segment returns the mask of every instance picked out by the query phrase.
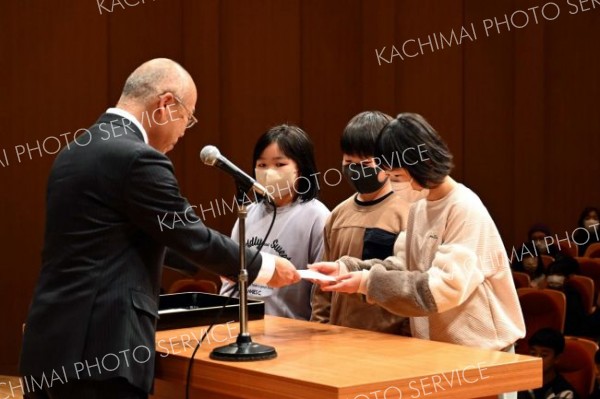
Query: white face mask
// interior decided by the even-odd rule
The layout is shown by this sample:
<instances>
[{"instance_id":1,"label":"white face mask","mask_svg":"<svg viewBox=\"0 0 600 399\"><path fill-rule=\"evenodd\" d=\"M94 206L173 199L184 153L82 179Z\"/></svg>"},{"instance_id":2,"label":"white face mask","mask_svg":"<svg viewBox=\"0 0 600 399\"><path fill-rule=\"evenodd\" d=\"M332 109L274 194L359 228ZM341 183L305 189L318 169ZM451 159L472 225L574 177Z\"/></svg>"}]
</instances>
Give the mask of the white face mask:
<instances>
[{"instance_id":1,"label":"white face mask","mask_svg":"<svg viewBox=\"0 0 600 399\"><path fill-rule=\"evenodd\" d=\"M565 277L560 275L551 275L547 277L547 283L549 287L560 288L564 286Z\"/></svg>"},{"instance_id":2,"label":"white face mask","mask_svg":"<svg viewBox=\"0 0 600 399\"><path fill-rule=\"evenodd\" d=\"M528 256L523 258L522 263L525 270L531 272L535 272L537 268L538 263L538 259L536 257L532 257Z\"/></svg>"},{"instance_id":3,"label":"white face mask","mask_svg":"<svg viewBox=\"0 0 600 399\"><path fill-rule=\"evenodd\" d=\"M596 219L588 219L584 221L584 227L588 230L593 231L598 228L599 221Z\"/></svg>"},{"instance_id":4,"label":"white face mask","mask_svg":"<svg viewBox=\"0 0 600 399\"><path fill-rule=\"evenodd\" d=\"M548 254L548 249L546 245L544 240L535 240L534 243L539 253L544 254Z\"/></svg>"},{"instance_id":5,"label":"white face mask","mask_svg":"<svg viewBox=\"0 0 600 399\"><path fill-rule=\"evenodd\" d=\"M424 189L420 191L413 189L410 182L395 182L391 181L391 185L393 190L397 193L405 200L410 203L415 202L421 199L426 198L429 193L429 189Z\"/></svg>"},{"instance_id":6,"label":"white face mask","mask_svg":"<svg viewBox=\"0 0 600 399\"><path fill-rule=\"evenodd\" d=\"M297 176L297 172L293 170L261 169L255 168L255 174L258 182L265 187L268 191L276 200L287 197L295 193L295 186L294 186Z\"/></svg>"}]
</instances>

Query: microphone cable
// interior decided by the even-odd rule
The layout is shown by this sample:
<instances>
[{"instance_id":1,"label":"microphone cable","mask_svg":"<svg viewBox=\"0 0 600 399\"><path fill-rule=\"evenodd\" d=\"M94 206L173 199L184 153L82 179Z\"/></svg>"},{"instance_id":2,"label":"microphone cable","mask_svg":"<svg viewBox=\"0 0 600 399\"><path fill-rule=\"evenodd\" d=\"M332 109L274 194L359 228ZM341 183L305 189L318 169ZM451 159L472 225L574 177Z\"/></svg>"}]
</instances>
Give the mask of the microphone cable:
<instances>
[{"instance_id":1,"label":"microphone cable","mask_svg":"<svg viewBox=\"0 0 600 399\"><path fill-rule=\"evenodd\" d=\"M239 283L233 285L233 288L226 301L219 311L219 312L209 327L204 333L194 349L190 358L187 370L185 393L185 399L189 399L189 393L192 365L193 367L193 361L198 350L210 331L211 331L214 325L218 322L222 315L225 308L226 308L234 294L239 291ZM273 214L271 222L263 240L257 248L257 252L252 258L249 264L253 264L269 236L274 225L277 211L274 202L270 201L268 197L265 197L268 204L273 205ZM239 244L243 246L243 243Z\"/></svg>"}]
</instances>

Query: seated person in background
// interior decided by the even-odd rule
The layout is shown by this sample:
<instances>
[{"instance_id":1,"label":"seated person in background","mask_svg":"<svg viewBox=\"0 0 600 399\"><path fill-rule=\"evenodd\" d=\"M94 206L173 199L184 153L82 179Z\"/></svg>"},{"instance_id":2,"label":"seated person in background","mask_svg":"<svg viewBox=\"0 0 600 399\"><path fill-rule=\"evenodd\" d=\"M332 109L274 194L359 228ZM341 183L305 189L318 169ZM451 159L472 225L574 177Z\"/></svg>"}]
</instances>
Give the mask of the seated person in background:
<instances>
[{"instance_id":1,"label":"seated person in background","mask_svg":"<svg viewBox=\"0 0 600 399\"><path fill-rule=\"evenodd\" d=\"M556 371L556 366L559 355L564 351L565 343L564 337L559 331L549 328L542 328L532 335L528 342L530 349L530 354L541 358L543 362L543 386L530 391L522 391L518 393L518 399L578 399L579 396L572 386Z\"/></svg>"},{"instance_id":2,"label":"seated person in background","mask_svg":"<svg viewBox=\"0 0 600 399\"><path fill-rule=\"evenodd\" d=\"M531 243L522 244L511 265L512 271L521 272L528 274L530 278L530 287L535 288L545 288L545 273L544 275L545 268L541 256L536 256L535 253L536 253L535 249Z\"/></svg>"},{"instance_id":3,"label":"seated person in background","mask_svg":"<svg viewBox=\"0 0 600 399\"><path fill-rule=\"evenodd\" d=\"M319 191L313 145L309 137L303 130L296 126L280 125L269 130L258 139L253 152L254 175L259 183L265 187L273 196L277 210L274 225L261 251L272 253L289 260L299 269L306 269L306 265L320 259L323 246L323 231L325 222L330 213L326 206L316 199ZM248 298L265 301L265 314L298 319L309 320L311 313L310 299L312 284L305 280L293 285L281 288L274 288L253 284L248 287ZM246 238L248 247L258 247L264 238L273 218L273 207L264 200L249 206L246 221ZM221 291L221 295L228 295L235 285L228 281L224 281ZM231 235L232 239L238 241L238 223L236 222Z\"/></svg>"},{"instance_id":4,"label":"seated person in background","mask_svg":"<svg viewBox=\"0 0 600 399\"><path fill-rule=\"evenodd\" d=\"M530 228L528 232L528 240L536 247L536 251L538 255L546 255L556 258L561 256L559 249L554 242L556 240L555 236L547 225L541 223L537 223ZM566 242L565 245L569 245ZM549 237L547 239L544 237Z\"/></svg>"},{"instance_id":5,"label":"seated person in background","mask_svg":"<svg viewBox=\"0 0 600 399\"><path fill-rule=\"evenodd\" d=\"M342 170L348 182L356 192L333 210L325 225L323 261L335 260L346 254L362 259L378 258L383 259L394 254L394 243L399 233L405 229L410 204L402 195L411 191L399 186L394 188L387 177L379 181L373 158L377 133L393 118L376 110L360 113L352 118L344 130L340 142L342 153ZM362 294L347 295L322 291L318 286L314 284L312 302L312 321L382 332L410 335L408 318L393 314L378 305L367 303Z\"/></svg>"},{"instance_id":6,"label":"seated person in background","mask_svg":"<svg viewBox=\"0 0 600 399\"><path fill-rule=\"evenodd\" d=\"M547 288L557 290L563 292L566 298L566 311L565 328L564 330L566 335L585 336L589 334L588 319L580 294L577 290L566 285L570 275L577 273L579 266L576 260L571 257L566 256L550 264L548 268L546 280Z\"/></svg>"},{"instance_id":7,"label":"seated person in background","mask_svg":"<svg viewBox=\"0 0 600 399\"><path fill-rule=\"evenodd\" d=\"M585 252L589 245L600 241L600 232L599 219L600 211L594 207L587 207L582 212L578 221L578 227L575 231L573 239L577 244L578 248L578 256L584 256Z\"/></svg>"}]
</instances>

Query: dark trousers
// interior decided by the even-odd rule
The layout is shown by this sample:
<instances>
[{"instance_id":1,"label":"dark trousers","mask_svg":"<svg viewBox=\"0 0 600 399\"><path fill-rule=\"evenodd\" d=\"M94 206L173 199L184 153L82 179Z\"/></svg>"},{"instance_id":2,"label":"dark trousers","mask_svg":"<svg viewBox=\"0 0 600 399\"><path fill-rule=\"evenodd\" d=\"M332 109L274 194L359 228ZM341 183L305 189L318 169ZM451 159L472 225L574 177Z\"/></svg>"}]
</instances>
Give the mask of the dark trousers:
<instances>
[{"instance_id":1,"label":"dark trousers","mask_svg":"<svg viewBox=\"0 0 600 399\"><path fill-rule=\"evenodd\" d=\"M25 398L32 399L148 399L148 394L128 383L127 379L121 378L115 378L103 381L96 381L80 380L70 381L65 384L56 384L49 388L47 388L42 391L29 393Z\"/></svg>"}]
</instances>

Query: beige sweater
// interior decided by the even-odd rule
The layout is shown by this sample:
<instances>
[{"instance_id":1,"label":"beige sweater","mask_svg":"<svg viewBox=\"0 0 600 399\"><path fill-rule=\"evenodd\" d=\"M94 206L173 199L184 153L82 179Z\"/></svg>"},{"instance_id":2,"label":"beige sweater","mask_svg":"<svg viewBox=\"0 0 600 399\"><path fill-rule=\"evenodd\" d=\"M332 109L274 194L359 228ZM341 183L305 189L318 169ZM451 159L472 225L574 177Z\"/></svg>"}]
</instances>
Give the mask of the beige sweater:
<instances>
[{"instance_id":1,"label":"beige sweater","mask_svg":"<svg viewBox=\"0 0 600 399\"><path fill-rule=\"evenodd\" d=\"M339 204L332 212L325 225L323 261L334 261L345 255L362 258L363 253L376 255L371 257L381 257L381 251L389 251L384 257L395 253L394 242L398 234L405 229L410 205L395 192L375 203L365 204L356 203L354 195ZM314 284L311 301L312 309L311 321L403 335L410 335L407 317L396 315L378 305L367 303L363 294L344 294L323 292Z\"/></svg>"},{"instance_id":2,"label":"beige sweater","mask_svg":"<svg viewBox=\"0 0 600 399\"><path fill-rule=\"evenodd\" d=\"M406 239L406 258L392 257L383 260L361 261L355 258L345 257L340 260L349 271L366 270L365 292L369 302L378 304L397 314L411 316L411 330L414 337L496 350L503 349L525 335L525 325L510 270L507 255L496 227L487 210L476 194L459 183L445 198L435 201L420 200L414 204L409 215Z\"/></svg>"}]
</instances>

